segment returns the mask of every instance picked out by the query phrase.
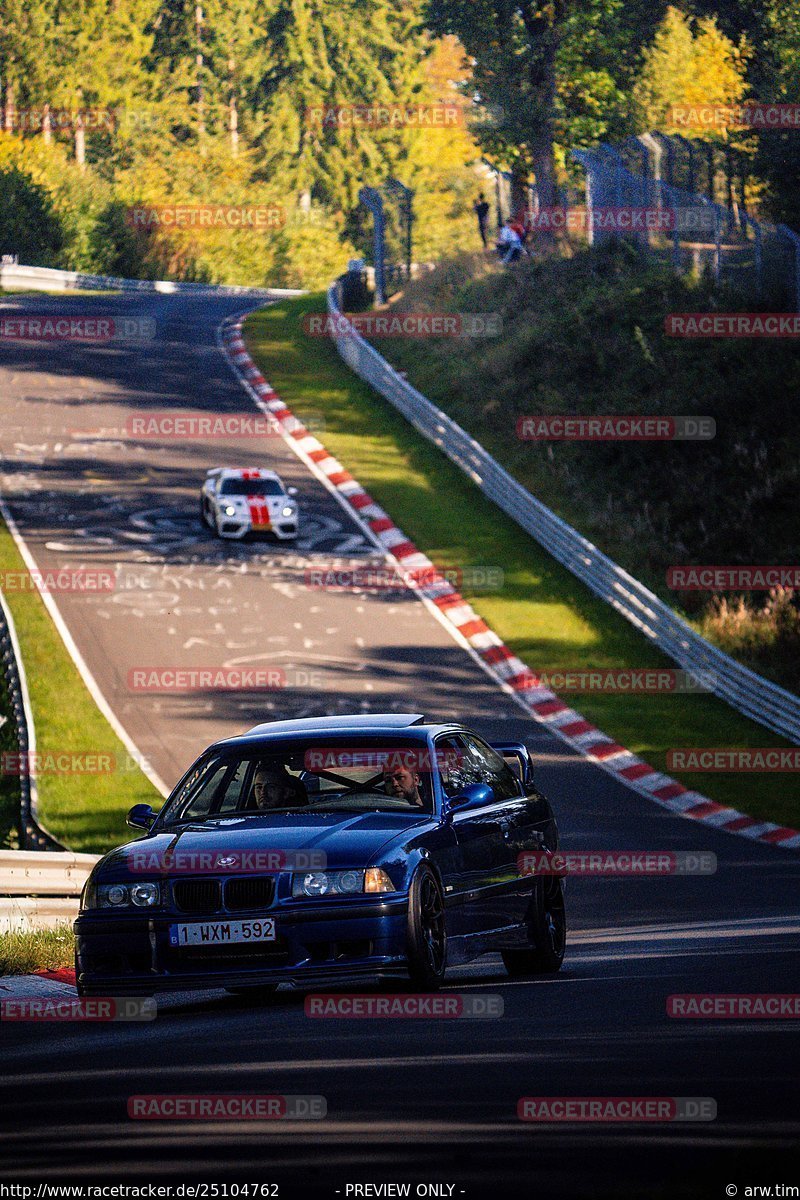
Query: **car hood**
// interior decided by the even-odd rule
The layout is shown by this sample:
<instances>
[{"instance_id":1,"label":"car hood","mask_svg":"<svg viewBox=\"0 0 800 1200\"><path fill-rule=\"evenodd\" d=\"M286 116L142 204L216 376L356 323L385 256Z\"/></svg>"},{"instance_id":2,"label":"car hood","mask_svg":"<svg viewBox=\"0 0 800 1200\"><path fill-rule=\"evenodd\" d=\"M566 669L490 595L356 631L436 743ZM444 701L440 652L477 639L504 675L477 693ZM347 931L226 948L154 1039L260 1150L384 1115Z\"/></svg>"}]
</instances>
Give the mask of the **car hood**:
<instances>
[{"instance_id":1,"label":"car hood","mask_svg":"<svg viewBox=\"0 0 800 1200\"><path fill-rule=\"evenodd\" d=\"M188 873L208 871L209 856L251 854L259 864L266 852L321 852L328 868L351 868L368 866L387 845L395 840L401 844L427 824L435 823L430 814L379 813L370 812L346 816L335 813L299 814L267 814L257 817L221 818L173 831L154 834L122 846L106 855L93 872L94 878L109 875L117 879L130 875L140 878L149 873L157 874L165 858L175 860L177 870ZM216 873L225 874L224 865Z\"/></svg>"}]
</instances>

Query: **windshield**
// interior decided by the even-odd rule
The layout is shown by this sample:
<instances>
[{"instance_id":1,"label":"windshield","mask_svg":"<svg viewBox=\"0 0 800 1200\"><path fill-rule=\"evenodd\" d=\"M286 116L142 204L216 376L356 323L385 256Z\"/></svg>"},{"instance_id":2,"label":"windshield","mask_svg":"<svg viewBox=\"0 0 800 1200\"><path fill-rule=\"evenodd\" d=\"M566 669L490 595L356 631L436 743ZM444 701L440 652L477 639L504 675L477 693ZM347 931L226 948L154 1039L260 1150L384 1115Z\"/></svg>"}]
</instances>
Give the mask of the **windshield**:
<instances>
[{"instance_id":1,"label":"windshield","mask_svg":"<svg viewBox=\"0 0 800 1200\"><path fill-rule=\"evenodd\" d=\"M251 496L255 495L280 496L284 494L284 490L279 481L272 479L254 479L250 480L234 479L227 479L221 483L220 494L224 496Z\"/></svg>"},{"instance_id":2,"label":"windshield","mask_svg":"<svg viewBox=\"0 0 800 1200\"><path fill-rule=\"evenodd\" d=\"M196 823L227 816L247 817L276 812L288 813L329 812L353 813L374 811L424 813L433 812L433 792L428 748L422 743L388 745L362 742L355 744L333 743L257 752L215 754L202 758L184 780L162 814L161 824Z\"/></svg>"}]
</instances>

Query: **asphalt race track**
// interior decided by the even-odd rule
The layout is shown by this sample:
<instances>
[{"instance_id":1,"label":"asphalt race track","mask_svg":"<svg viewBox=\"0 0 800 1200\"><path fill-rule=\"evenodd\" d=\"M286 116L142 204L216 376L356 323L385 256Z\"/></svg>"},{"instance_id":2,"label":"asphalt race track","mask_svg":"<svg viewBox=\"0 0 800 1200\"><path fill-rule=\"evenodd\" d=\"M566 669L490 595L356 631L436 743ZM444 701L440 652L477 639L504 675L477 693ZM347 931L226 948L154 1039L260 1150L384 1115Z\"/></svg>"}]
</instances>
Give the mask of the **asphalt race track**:
<instances>
[{"instance_id":1,"label":"asphalt race track","mask_svg":"<svg viewBox=\"0 0 800 1200\"><path fill-rule=\"evenodd\" d=\"M131 415L160 412L255 413L215 344L219 322L257 300L125 295L71 299L15 297L3 305L12 311L120 315L154 321L156 337L101 343L4 342L0 348L0 489L39 568L108 567L121 582L112 594L57 596L58 606L105 699L155 772L170 786L205 743L263 720L337 712L406 710L462 719L485 735L524 738L536 757L540 784L555 805L565 848L711 851L719 861L714 876L569 881L567 893L571 933L563 973L534 983L510 981L495 957L450 973L448 990L503 996L504 1016L493 1020L315 1020L305 1016L302 993L285 991L255 1004L220 992L169 996L152 1024L3 1026L2 1031L2 1178L20 1180L246 1179L281 1182L280 1195L344 1196L346 1184L407 1180L455 1185L452 1195L619 1195L723 1197L727 1185L799 1185L800 1060L797 1020L675 1020L666 1015L666 997L676 993L786 993L800 990L800 856L672 816L577 757L520 711L413 595L330 592L309 587L309 569L377 561L377 551L278 436L265 441L133 440L124 432ZM206 467L232 462L273 466L299 490L305 526L297 544L219 542L198 521L198 493ZM326 1120L266 1125L132 1121L126 1116L128 1096L170 1092L323 1095ZM531 1125L515 1116L520 1096L712 1097L717 1120L653 1125ZM128 673L137 666L230 667L275 666L287 684L270 692L149 693L130 690Z\"/></svg>"}]
</instances>

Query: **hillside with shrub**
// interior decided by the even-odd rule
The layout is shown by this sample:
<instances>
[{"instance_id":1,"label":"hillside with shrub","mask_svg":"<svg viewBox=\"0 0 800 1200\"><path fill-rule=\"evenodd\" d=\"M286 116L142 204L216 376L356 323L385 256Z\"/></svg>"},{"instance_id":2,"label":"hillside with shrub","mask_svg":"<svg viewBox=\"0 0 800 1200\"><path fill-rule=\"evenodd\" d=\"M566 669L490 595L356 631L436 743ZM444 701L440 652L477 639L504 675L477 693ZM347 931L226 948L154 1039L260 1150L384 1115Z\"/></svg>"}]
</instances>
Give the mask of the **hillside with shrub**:
<instances>
[{"instance_id":1,"label":"hillside with shrub","mask_svg":"<svg viewBox=\"0 0 800 1200\"><path fill-rule=\"evenodd\" d=\"M712 596L705 592L672 592L665 583L668 567L679 564L794 564L797 556L797 498L800 481L800 434L795 411L800 379L800 355L792 340L682 339L665 335L665 314L743 308L742 297L716 291L708 280L679 278L623 247L601 251L572 247L526 259L506 271L484 256L462 254L413 284L395 304L404 310L497 313L502 318L502 334L491 338L383 339L378 347L410 380L478 439L526 487L673 606L686 613L705 635L756 669L795 689L800 687L800 613L796 596L786 592ZM637 414L711 416L717 422L714 440L653 442L527 441L517 436L517 422L526 415Z\"/></svg>"}]
</instances>

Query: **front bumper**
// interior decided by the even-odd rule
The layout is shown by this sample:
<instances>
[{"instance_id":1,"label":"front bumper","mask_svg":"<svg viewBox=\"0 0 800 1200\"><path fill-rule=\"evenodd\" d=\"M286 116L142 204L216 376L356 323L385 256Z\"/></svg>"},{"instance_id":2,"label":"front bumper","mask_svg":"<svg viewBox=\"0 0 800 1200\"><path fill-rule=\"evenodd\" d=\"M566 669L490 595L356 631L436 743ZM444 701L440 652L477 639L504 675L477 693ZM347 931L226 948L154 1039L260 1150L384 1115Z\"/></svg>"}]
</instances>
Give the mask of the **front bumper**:
<instances>
[{"instance_id":1,"label":"front bumper","mask_svg":"<svg viewBox=\"0 0 800 1200\"><path fill-rule=\"evenodd\" d=\"M279 540L295 539L298 535L298 522L294 520L282 520L274 523L269 526L254 527L249 521L241 522L233 518L220 518L218 529L219 537L227 539L241 539L250 534L257 535L272 535Z\"/></svg>"},{"instance_id":2,"label":"front bumper","mask_svg":"<svg viewBox=\"0 0 800 1200\"><path fill-rule=\"evenodd\" d=\"M285 982L313 986L360 976L404 972L408 898L404 896L385 900L326 906L322 900L295 906L278 904L261 912L236 914L237 918L275 917L276 942L174 948L169 942L169 927L174 924L231 919L228 915L168 914L121 914L92 910L82 913L75 922L77 983L81 995L131 995Z\"/></svg>"}]
</instances>

